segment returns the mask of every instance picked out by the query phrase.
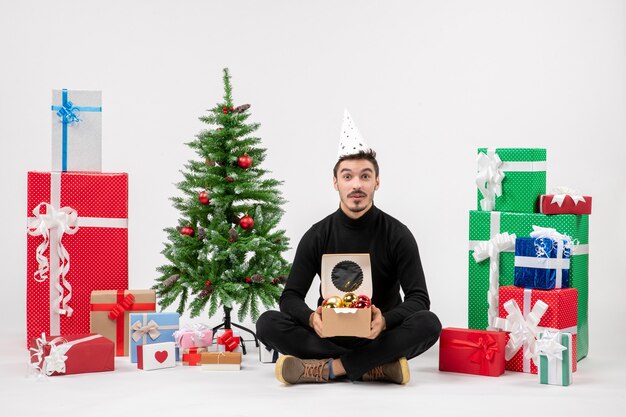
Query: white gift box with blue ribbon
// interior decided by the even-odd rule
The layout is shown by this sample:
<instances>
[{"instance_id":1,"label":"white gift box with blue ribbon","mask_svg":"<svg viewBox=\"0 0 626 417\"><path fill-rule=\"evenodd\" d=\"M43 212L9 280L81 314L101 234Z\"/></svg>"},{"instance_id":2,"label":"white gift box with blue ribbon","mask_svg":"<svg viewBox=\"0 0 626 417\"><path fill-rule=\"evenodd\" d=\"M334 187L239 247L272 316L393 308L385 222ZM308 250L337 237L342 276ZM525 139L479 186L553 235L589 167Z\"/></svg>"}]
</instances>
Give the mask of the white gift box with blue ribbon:
<instances>
[{"instance_id":1,"label":"white gift box with blue ribbon","mask_svg":"<svg viewBox=\"0 0 626 417\"><path fill-rule=\"evenodd\" d=\"M102 112L101 91L75 90L52 90L52 104L51 108L52 120L52 172L78 171L102 172L102 123L101 118Z\"/></svg>"}]
</instances>

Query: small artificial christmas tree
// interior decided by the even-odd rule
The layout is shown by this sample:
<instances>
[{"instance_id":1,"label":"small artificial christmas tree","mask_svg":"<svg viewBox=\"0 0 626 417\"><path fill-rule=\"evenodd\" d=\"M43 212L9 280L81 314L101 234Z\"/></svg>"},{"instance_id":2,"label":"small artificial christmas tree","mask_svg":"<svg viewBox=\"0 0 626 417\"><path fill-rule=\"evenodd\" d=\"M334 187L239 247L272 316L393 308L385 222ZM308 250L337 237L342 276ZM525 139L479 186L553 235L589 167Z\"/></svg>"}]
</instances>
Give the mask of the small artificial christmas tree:
<instances>
[{"instance_id":1,"label":"small artificial christmas tree","mask_svg":"<svg viewBox=\"0 0 626 417\"><path fill-rule=\"evenodd\" d=\"M182 172L184 180L176 185L185 196L171 198L174 207L180 211L179 228L165 228L169 240L162 251L169 263L158 268L161 275L153 288L157 291L160 306L164 308L179 300L177 311L181 314L189 308L191 317L199 316L208 306L208 316L212 317L220 306L224 308L228 328L230 310L237 304L239 322L249 315L254 322L258 317L260 304L270 309L277 303L290 266L282 255L289 243L284 230L276 230L283 212L280 206L285 203L278 188L280 181L263 178L267 172L261 168L266 150L258 146L262 140L250 135L261 126L257 123L247 123L250 105L234 106L232 97L229 70L224 68L224 101L209 110L209 114L199 119L212 127L200 133L188 145L198 153L200 160L190 160Z\"/></svg>"}]
</instances>

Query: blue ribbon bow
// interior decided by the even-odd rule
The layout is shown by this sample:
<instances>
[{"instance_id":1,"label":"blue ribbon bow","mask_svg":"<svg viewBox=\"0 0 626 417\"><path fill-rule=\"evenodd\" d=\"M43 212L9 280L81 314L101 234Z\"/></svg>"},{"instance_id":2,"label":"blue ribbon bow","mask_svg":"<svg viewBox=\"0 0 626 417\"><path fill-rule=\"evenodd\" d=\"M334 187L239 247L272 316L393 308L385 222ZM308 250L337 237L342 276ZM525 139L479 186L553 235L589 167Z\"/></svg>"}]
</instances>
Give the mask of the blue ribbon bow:
<instances>
[{"instance_id":1,"label":"blue ribbon bow","mask_svg":"<svg viewBox=\"0 0 626 417\"><path fill-rule=\"evenodd\" d=\"M78 110L71 101L68 101L63 103L63 104L57 112L56 114L61 118L62 123L67 124L72 124L80 122L80 118L78 116Z\"/></svg>"}]
</instances>

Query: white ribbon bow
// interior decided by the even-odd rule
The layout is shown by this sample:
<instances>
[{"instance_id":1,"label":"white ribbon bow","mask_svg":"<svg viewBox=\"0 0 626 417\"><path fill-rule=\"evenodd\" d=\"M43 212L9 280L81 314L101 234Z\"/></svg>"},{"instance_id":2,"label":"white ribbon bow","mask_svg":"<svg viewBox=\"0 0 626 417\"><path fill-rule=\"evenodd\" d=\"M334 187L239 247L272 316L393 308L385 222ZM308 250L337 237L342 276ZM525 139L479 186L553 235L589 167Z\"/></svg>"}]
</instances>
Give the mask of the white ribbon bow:
<instances>
[{"instance_id":1,"label":"white ribbon bow","mask_svg":"<svg viewBox=\"0 0 626 417\"><path fill-rule=\"evenodd\" d=\"M550 193L554 196L551 201L551 205L555 203L560 207L561 207L565 199L569 195L577 206L578 202L586 202L586 201L579 191L569 188L565 186L559 186L552 189Z\"/></svg>"},{"instance_id":2,"label":"white ribbon bow","mask_svg":"<svg viewBox=\"0 0 626 417\"><path fill-rule=\"evenodd\" d=\"M516 235L507 232L496 235L488 241L481 241L474 249L473 256L477 263L489 258L490 260L488 302L489 306L488 311L488 323L490 327L494 327L494 322L498 315L499 272L499 258L500 252L514 248L515 246Z\"/></svg>"},{"instance_id":3,"label":"white ribbon bow","mask_svg":"<svg viewBox=\"0 0 626 417\"><path fill-rule=\"evenodd\" d=\"M207 325L200 323L196 323L193 330L194 332L192 336L192 340L194 344L198 344L209 335L212 335L212 328L207 326Z\"/></svg>"},{"instance_id":4,"label":"white ribbon bow","mask_svg":"<svg viewBox=\"0 0 626 417\"><path fill-rule=\"evenodd\" d=\"M535 361L536 353L536 340L539 332L538 325L542 317L548 309L548 305L541 300L537 301L525 319L516 301L512 298L503 305L508 314L506 318L496 318L494 326L510 333L510 338L505 349L505 358L508 362L524 344L525 346L523 354L525 358L531 358Z\"/></svg>"},{"instance_id":5,"label":"white ribbon bow","mask_svg":"<svg viewBox=\"0 0 626 417\"><path fill-rule=\"evenodd\" d=\"M66 366L65 361L69 358L65 355L72 345L65 343L59 345L51 344L50 348L50 352L48 356L44 359L43 370L44 373L49 376L55 372L62 373L66 373Z\"/></svg>"},{"instance_id":6,"label":"white ribbon bow","mask_svg":"<svg viewBox=\"0 0 626 417\"><path fill-rule=\"evenodd\" d=\"M200 323L197 323L192 326L183 327L179 330L175 331L173 334L177 346L181 346L182 338L188 336L194 346L199 347L204 347L203 341L208 337L212 336L212 328L204 324Z\"/></svg>"},{"instance_id":7,"label":"white ribbon bow","mask_svg":"<svg viewBox=\"0 0 626 417\"><path fill-rule=\"evenodd\" d=\"M559 343L561 334L560 332L554 331L547 329L541 335L540 339L536 343L536 357L533 359L536 364L539 362L538 355L544 355L548 357L548 359L553 359L562 360L563 350L564 352L567 348Z\"/></svg>"},{"instance_id":8,"label":"white ribbon bow","mask_svg":"<svg viewBox=\"0 0 626 417\"><path fill-rule=\"evenodd\" d=\"M32 236L42 236L44 240L36 249L36 256L38 267L34 274L34 279L38 282L46 281L49 268L48 259L43 255L49 245L49 241L53 242L50 247L50 256L52 262L52 254L56 252L58 256L60 280L54 282L58 296L54 301L54 307L56 312L61 315L72 316L73 309L68 304L72 294L71 284L65 278L70 268L70 255L61 242L64 234L75 234L78 230L77 221L78 215L76 211L69 207L64 207L57 210L52 205L42 202L32 210L35 218L28 226L28 233ZM46 214L40 214L41 206L46 208ZM64 289L69 293L63 298Z\"/></svg>"},{"instance_id":9,"label":"white ribbon bow","mask_svg":"<svg viewBox=\"0 0 626 417\"><path fill-rule=\"evenodd\" d=\"M31 353L31 361L30 365L32 370L40 377L44 376L50 376L54 373L66 373L66 361L68 358L67 353L73 345L104 337L98 334L91 335L86 337L69 342L63 337L58 337L48 342L44 332L41 337L35 340L36 348L30 348ZM44 346L50 346L49 354L45 356Z\"/></svg>"},{"instance_id":10,"label":"white ribbon bow","mask_svg":"<svg viewBox=\"0 0 626 417\"><path fill-rule=\"evenodd\" d=\"M559 233L556 229L552 228L546 228L534 225L532 225L533 230L534 231L530 233L530 237L537 239L550 239L557 244L562 243L564 249L571 251L573 247L572 245L576 243L569 235ZM537 256L547 257L547 253L537 253ZM541 249L538 250L541 252Z\"/></svg>"},{"instance_id":11,"label":"white ribbon bow","mask_svg":"<svg viewBox=\"0 0 626 417\"><path fill-rule=\"evenodd\" d=\"M31 361L31 366L35 372L41 376L43 375L50 376L54 373L66 373L66 366L65 362L67 359L66 352L73 346L61 338L56 338L49 342L48 343L44 332L41 337L36 339L36 348L29 348L33 353L30 358L36 357L35 361ZM50 347L50 353L44 358L45 353L43 348L48 344Z\"/></svg>"},{"instance_id":12,"label":"white ribbon bow","mask_svg":"<svg viewBox=\"0 0 626 417\"><path fill-rule=\"evenodd\" d=\"M160 332L158 331L159 325L153 320L151 320L143 327L141 321L136 321L132 326L132 337L135 342L137 342L145 336L143 335L149 335L153 341L160 336Z\"/></svg>"},{"instance_id":13,"label":"white ribbon bow","mask_svg":"<svg viewBox=\"0 0 626 417\"><path fill-rule=\"evenodd\" d=\"M482 211L491 211L495 209L495 196L502 196L502 189L501 184L505 175L501 168L502 166L502 161L494 149L488 149L486 154L482 152L478 154L477 162L478 168L478 172L476 178L476 184L483 197L480 202Z\"/></svg>"}]
</instances>

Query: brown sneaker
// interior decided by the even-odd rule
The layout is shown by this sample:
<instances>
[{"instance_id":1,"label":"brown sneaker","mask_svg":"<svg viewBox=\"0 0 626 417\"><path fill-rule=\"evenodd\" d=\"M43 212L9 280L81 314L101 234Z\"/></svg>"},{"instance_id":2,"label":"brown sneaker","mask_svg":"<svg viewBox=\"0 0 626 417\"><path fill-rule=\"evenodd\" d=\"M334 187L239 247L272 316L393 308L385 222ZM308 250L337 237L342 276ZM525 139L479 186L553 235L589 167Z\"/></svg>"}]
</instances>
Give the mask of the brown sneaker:
<instances>
[{"instance_id":1,"label":"brown sneaker","mask_svg":"<svg viewBox=\"0 0 626 417\"><path fill-rule=\"evenodd\" d=\"M329 368L328 364L330 359L317 360L315 359L300 359L293 356L286 355L278 358L275 367L275 374L277 379L284 384L309 383L316 382L328 382L329 378Z\"/></svg>"},{"instance_id":2,"label":"brown sneaker","mask_svg":"<svg viewBox=\"0 0 626 417\"><path fill-rule=\"evenodd\" d=\"M391 382L399 384L405 384L409 382L410 378L410 374L407 359L403 357L398 360L376 367L364 374L362 378L363 381L382 381Z\"/></svg>"}]
</instances>

